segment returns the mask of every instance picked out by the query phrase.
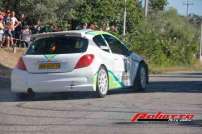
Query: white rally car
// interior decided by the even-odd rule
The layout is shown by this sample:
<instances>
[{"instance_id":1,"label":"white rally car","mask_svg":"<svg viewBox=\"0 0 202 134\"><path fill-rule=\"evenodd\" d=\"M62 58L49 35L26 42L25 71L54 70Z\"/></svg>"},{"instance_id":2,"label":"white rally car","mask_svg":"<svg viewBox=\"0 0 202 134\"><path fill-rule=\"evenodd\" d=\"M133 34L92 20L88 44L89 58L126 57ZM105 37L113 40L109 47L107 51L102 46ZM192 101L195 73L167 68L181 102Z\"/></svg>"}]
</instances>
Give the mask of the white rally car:
<instances>
[{"instance_id":1,"label":"white rally car","mask_svg":"<svg viewBox=\"0 0 202 134\"><path fill-rule=\"evenodd\" d=\"M148 67L143 58L136 54L128 50L126 46L116 37L106 32L87 30L77 30L71 31L49 33L33 35L30 45L27 51L19 60L15 68L13 69L11 79L11 90L19 94L23 93L52 92L77 91L96 91L99 97L103 97L107 94L108 90L115 89L122 89L125 87L133 87L134 90L141 90L145 89L148 82Z\"/></svg>"}]
</instances>

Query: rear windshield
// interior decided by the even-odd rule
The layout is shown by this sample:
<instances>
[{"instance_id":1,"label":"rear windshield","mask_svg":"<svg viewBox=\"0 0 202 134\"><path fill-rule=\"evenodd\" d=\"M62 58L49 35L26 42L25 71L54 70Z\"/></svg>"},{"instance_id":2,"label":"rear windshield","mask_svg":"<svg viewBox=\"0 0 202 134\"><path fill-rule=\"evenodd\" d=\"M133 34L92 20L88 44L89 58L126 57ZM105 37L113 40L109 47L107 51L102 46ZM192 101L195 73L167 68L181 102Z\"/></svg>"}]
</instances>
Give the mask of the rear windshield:
<instances>
[{"instance_id":1,"label":"rear windshield","mask_svg":"<svg viewBox=\"0 0 202 134\"><path fill-rule=\"evenodd\" d=\"M60 54L77 53L81 53L86 51L87 49L88 44L88 40L80 37L75 37L64 36L60 37L51 37L39 39L33 42L29 48L27 52L28 55L33 55L50 54Z\"/></svg>"}]
</instances>

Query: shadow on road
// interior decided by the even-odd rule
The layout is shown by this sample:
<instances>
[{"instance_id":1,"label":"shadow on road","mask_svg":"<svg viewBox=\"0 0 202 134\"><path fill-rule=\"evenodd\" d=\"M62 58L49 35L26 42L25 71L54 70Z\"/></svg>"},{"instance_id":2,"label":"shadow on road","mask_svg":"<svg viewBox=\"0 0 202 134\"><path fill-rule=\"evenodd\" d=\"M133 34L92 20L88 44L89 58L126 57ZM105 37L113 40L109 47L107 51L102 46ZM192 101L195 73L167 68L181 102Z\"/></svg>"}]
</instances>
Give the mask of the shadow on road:
<instances>
[{"instance_id":1,"label":"shadow on road","mask_svg":"<svg viewBox=\"0 0 202 134\"><path fill-rule=\"evenodd\" d=\"M145 125L149 124L152 125L150 124L161 125L167 125L174 126L178 125L182 126L197 127L202 127L202 120L193 120L191 121L186 121L178 122L162 121L151 121L135 122L136 123L130 122L116 122L116 125L124 125L128 126L129 125L133 126L136 125L136 126L144 124Z\"/></svg>"},{"instance_id":2,"label":"shadow on road","mask_svg":"<svg viewBox=\"0 0 202 134\"><path fill-rule=\"evenodd\" d=\"M168 78L202 78L202 73L169 73L171 74L159 75L154 75L151 77L165 78L165 77Z\"/></svg>"},{"instance_id":3,"label":"shadow on road","mask_svg":"<svg viewBox=\"0 0 202 134\"><path fill-rule=\"evenodd\" d=\"M151 82L149 85L148 90L147 88L146 92L181 92L186 93L184 92L193 93L202 93L202 81L159 81L161 82L154 81L156 82Z\"/></svg>"},{"instance_id":4,"label":"shadow on road","mask_svg":"<svg viewBox=\"0 0 202 134\"><path fill-rule=\"evenodd\" d=\"M9 78L11 72L11 68L5 66L1 64L0 65L0 76L4 77L5 78ZM5 58L5 60L6 60L6 59ZM0 82L0 84L1 84L1 83ZM0 87L1 87L1 86L0 85Z\"/></svg>"},{"instance_id":5,"label":"shadow on road","mask_svg":"<svg viewBox=\"0 0 202 134\"><path fill-rule=\"evenodd\" d=\"M135 92L138 93L150 93L155 92L164 93L168 92L169 93L202 93L202 81L197 80L200 77L202 77L202 73L191 73L187 74L183 74L171 76L162 76L164 75L157 76L152 76L152 82L151 82L146 90L141 92ZM33 97L25 97L21 98L17 97L16 96L15 94L10 92L10 83L9 79L0 77L0 102L6 102L27 101L39 101L60 100L72 100L77 99L75 100L84 99L93 99L97 98L95 93L93 92L76 92L56 93L51 93L37 94ZM108 95L126 94L130 93L134 93L133 89L117 89L115 90L109 91ZM175 81L175 77L182 78L190 78L190 80L183 81L183 79L180 81ZM161 78L165 77L167 79L162 81L157 81L155 77ZM185 77L182 76L187 76ZM191 78L196 78L194 79Z\"/></svg>"}]
</instances>

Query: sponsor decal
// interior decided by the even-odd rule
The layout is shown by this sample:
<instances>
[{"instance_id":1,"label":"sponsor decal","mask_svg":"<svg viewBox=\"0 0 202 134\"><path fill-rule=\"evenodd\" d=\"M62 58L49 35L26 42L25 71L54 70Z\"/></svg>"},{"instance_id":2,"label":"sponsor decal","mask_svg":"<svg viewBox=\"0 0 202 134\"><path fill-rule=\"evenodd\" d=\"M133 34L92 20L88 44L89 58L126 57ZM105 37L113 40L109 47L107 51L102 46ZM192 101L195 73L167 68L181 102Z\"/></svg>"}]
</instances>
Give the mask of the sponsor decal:
<instances>
[{"instance_id":1,"label":"sponsor decal","mask_svg":"<svg viewBox=\"0 0 202 134\"><path fill-rule=\"evenodd\" d=\"M108 71L109 79L109 89L119 88L124 87L124 85L122 81L111 71Z\"/></svg>"},{"instance_id":2,"label":"sponsor decal","mask_svg":"<svg viewBox=\"0 0 202 134\"><path fill-rule=\"evenodd\" d=\"M195 115L188 113L190 114L171 114L160 112L158 112L154 114L150 114L146 112L141 112L134 114L131 119L131 122L147 121L173 121L177 122L186 121L192 121L192 120L194 116Z\"/></svg>"},{"instance_id":3,"label":"sponsor decal","mask_svg":"<svg viewBox=\"0 0 202 134\"><path fill-rule=\"evenodd\" d=\"M111 71L108 70L109 84L109 89L114 89L124 87L124 85L122 81ZM96 90L97 78L98 72L94 75L93 80L93 86L94 90Z\"/></svg>"},{"instance_id":4,"label":"sponsor decal","mask_svg":"<svg viewBox=\"0 0 202 134\"><path fill-rule=\"evenodd\" d=\"M44 55L44 56L47 60L48 61L50 62L52 60L56 57L56 54L52 54L50 55Z\"/></svg>"}]
</instances>

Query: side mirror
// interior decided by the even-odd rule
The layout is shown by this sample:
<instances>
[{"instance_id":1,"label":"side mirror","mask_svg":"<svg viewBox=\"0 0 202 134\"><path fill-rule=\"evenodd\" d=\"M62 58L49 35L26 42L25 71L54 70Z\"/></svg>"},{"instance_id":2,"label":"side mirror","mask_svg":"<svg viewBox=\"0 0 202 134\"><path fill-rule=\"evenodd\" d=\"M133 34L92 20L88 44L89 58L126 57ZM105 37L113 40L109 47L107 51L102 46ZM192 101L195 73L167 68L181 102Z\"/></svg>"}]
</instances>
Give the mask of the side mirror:
<instances>
[{"instance_id":1,"label":"side mirror","mask_svg":"<svg viewBox=\"0 0 202 134\"><path fill-rule=\"evenodd\" d=\"M104 52L105 51L109 52L110 51L108 47L106 46L100 46L100 50L101 48Z\"/></svg>"}]
</instances>

